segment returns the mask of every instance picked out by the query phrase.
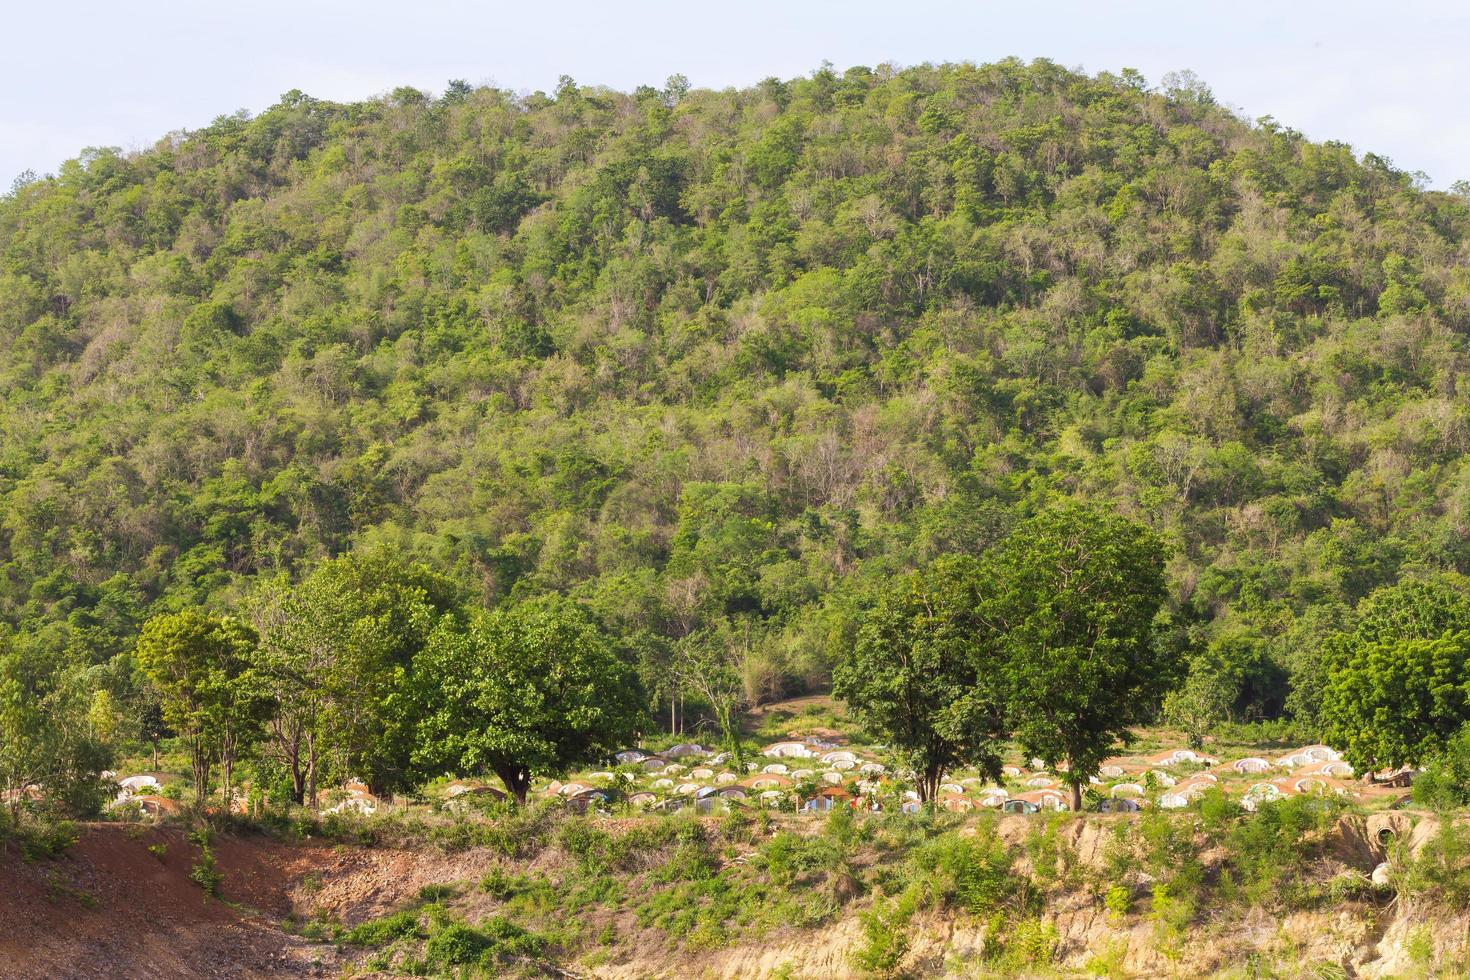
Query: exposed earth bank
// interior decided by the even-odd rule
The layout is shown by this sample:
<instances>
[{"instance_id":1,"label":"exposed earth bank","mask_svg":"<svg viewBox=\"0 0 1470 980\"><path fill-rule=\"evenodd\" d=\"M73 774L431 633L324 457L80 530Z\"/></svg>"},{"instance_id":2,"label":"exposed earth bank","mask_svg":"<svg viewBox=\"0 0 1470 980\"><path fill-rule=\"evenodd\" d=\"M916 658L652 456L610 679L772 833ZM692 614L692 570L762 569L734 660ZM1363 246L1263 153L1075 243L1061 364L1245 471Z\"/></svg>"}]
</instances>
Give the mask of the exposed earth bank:
<instances>
[{"instance_id":1,"label":"exposed earth bank","mask_svg":"<svg viewBox=\"0 0 1470 980\"><path fill-rule=\"evenodd\" d=\"M0 976L21 978L259 977L364 975L361 954L297 936L300 924L314 919L350 925L403 908L427 885L474 881L496 868L555 874L565 859L552 847L531 861L512 862L484 847L448 854L433 849L373 848L322 842L285 843L262 836L219 837L213 847L221 879L219 899L209 899L189 875L199 853L181 829L97 824L84 827L80 841L57 859L26 861L11 847L0 854ZM1258 953L1269 961L1337 965L1336 976L1384 977L1414 973L1421 965L1427 936L1436 964L1449 965L1470 954L1470 915L1385 898L1380 904L1360 901L1279 916L1252 913L1224 940L1217 931L1201 931L1201 941L1163 949L1148 915L1111 916L1092 892L1049 894L1043 916L1058 936L1056 963L1061 976L1096 971L1101 961L1117 976L1206 976ZM816 929L791 928L710 951L688 953L660 941L624 942L592 965L562 964L566 975L618 978L677 977L853 976L852 953L864 942L861 915L872 902L854 896L836 919ZM1418 849L1435 834L1433 819L1385 813L1343 818L1326 840L1324 874L1367 876L1387 858L1394 837ZM974 970L985 944L985 923L964 915L926 912L913 919L902 967L915 976ZM1062 845L1083 865L1104 861L1112 817L1067 822L1059 828ZM1019 844L1030 830L1030 817L1000 820L998 835ZM486 898L463 910L471 921L494 910Z\"/></svg>"}]
</instances>

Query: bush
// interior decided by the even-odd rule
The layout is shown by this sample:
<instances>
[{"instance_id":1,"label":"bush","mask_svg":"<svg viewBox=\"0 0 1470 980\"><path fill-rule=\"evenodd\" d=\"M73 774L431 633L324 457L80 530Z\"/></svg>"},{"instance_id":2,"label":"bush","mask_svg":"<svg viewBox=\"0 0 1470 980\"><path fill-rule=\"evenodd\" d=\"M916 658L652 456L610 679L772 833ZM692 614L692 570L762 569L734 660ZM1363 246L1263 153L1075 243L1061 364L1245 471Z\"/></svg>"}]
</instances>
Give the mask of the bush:
<instances>
[{"instance_id":1,"label":"bush","mask_svg":"<svg viewBox=\"0 0 1470 980\"><path fill-rule=\"evenodd\" d=\"M424 902L438 902L446 898L452 897L458 893L458 887L452 884L435 883L422 886L419 891L419 899Z\"/></svg>"},{"instance_id":2,"label":"bush","mask_svg":"<svg viewBox=\"0 0 1470 980\"><path fill-rule=\"evenodd\" d=\"M1014 856L995 836L964 836L950 832L921 847L914 855L914 866L923 871L931 872L930 881L933 899L942 904L961 908L973 915L984 916L1001 910L1002 906L1016 895L1020 879L1011 873Z\"/></svg>"},{"instance_id":3,"label":"bush","mask_svg":"<svg viewBox=\"0 0 1470 980\"><path fill-rule=\"evenodd\" d=\"M1227 836L1227 844L1232 856L1231 862L1243 897L1249 904L1278 908L1291 905L1295 899L1296 877L1312 855L1306 838L1331 824L1342 808L1342 802L1330 797L1299 796L1263 804L1256 813L1237 822Z\"/></svg>"},{"instance_id":4,"label":"bush","mask_svg":"<svg viewBox=\"0 0 1470 980\"><path fill-rule=\"evenodd\" d=\"M1416 803L1427 808L1442 811L1464 808L1470 805L1470 725L1466 725L1447 742L1443 750L1430 760L1425 770L1416 780L1413 787L1413 798Z\"/></svg>"},{"instance_id":5,"label":"bush","mask_svg":"<svg viewBox=\"0 0 1470 980\"><path fill-rule=\"evenodd\" d=\"M851 962L863 972L880 976L893 975L909 948L908 925L912 912L902 901L889 901L860 914L864 940L851 954Z\"/></svg>"},{"instance_id":6,"label":"bush","mask_svg":"<svg viewBox=\"0 0 1470 980\"><path fill-rule=\"evenodd\" d=\"M1400 891L1412 895L1421 895L1452 908L1470 907L1470 827L1445 819L1435 836L1424 845L1417 858L1405 857L1401 860L1402 871L1398 877ZM1407 845L1400 843L1401 852L1407 850Z\"/></svg>"},{"instance_id":7,"label":"bush","mask_svg":"<svg viewBox=\"0 0 1470 980\"><path fill-rule=\"evenodd\" d=\"M380 947L402 938L421 936L417 911L404 910L382 918L361 923L346 933L342 938L343 942L354 946L373 947Z\"/></svg>"},{"instance_id":8,"label":"bush","mask_svg":"<svg viewBox=\"0 0 1470 980\"><path fill-rule=\"evenodd\" d=\"M201 847L200 854L190 871L189 878L201 887L206 894L217 897L222 876L216 867L214 855L211 848L206 845Z\"/></svg>"},{"instance_id":9,"label":"bush","mask_svg":"<svg viewBox=\"0 0 1470 980\"><path fill-rule=\"evenodd\" d=\"M430 938L424 949L424 959L431 965L441 967L459 966L478 963L491 946L490 940L479 931L467 925L456 923L445 927Z\"/></svg>"},{"instance_id":10,"label":"bush","mask_svg":"<svg viewBox=\"0 0 1470 980\"><path fill-rule=\"evenodd\" d=\"M1002 971L1011 975L1026 973L1032 968L1049 964L1054 959L1060 939L1056 926L1029 919L1015 923L1004 935L997 936L994 947L987 941L987 955L991 956Z\"/></svg>"},{"instance_id":11,"label":"bush","mask_svg":"<svg viewBox=\"0 0 1470 980\"><path fill-rule=\"evenodd\" d=\"M15 836L24 860L31 861L55 858L78 842L80 836L76 824L67 820L57 820L42 817L38 818L24 818L9 831Z\"/></svg>"},{"instance_id":12,"label":"bush","mask_svg":"<svg viewBox=\"0 0 1470 980\"><path fill-rule=\"evenodd\" d=\"M530 933L503 917L493 917L477 928L461 923L450 923L435 932L424 946L424 959L426 964L443 972L453 972L448 968L477 965L489 968L509 959L539 957L546 945L544 938Z\"/></svg>"}]
</instances>

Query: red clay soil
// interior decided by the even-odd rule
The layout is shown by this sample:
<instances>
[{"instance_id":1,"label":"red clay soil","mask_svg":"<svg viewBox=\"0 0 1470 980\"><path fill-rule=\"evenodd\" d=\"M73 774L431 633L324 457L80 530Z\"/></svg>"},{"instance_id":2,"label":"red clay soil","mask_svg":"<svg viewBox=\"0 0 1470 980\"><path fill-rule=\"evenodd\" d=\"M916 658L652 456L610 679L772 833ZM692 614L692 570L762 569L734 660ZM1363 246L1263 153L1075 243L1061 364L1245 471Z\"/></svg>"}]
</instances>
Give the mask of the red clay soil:
<instances>
[{"instance_id":1,"label":"red clay soil","mask_svg":"<svg viewBox=\"0 0 1470 980\"><path fill-rule=\"evenodd\" d=\"M276 923L293 911L292 890L317 865L333 861L330 847L294 847L262 839L220 839L215 846L217 866L223 876L220 901L208 897L188 876L199 852L178 829L98 824L86 828L80 841L57 859L27 862L12 848L0 848L0 978L278 977L335 974L332 948L315 945L283 932ZM150 845L163 845L161 855L149 851Z\"/></svg>"}]
</instances>

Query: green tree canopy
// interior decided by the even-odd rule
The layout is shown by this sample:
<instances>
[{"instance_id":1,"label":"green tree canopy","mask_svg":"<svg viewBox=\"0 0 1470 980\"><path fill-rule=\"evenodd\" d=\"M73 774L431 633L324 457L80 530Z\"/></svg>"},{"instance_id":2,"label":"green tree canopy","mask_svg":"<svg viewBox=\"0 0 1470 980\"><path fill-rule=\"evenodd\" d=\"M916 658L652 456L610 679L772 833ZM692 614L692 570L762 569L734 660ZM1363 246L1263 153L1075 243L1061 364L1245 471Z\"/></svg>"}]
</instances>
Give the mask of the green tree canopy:
<instances>
[{"instance_id":1,"label":"green tree canopy","mask_svg":"<svg viewBox=\"0 0 1470 980\"><path fill-rule=\"evenodd\" d=\"M1325 666L1326 679L1320 712L1324 735L1359 770L1367 771L1406 764L1420 764L1444 750L1451 739L1470 721L1470 632L1462 631L1435 638L1362 643L1333 649Z\"/></svg>"},{"instance_id":2,"label":"green tree canopy","mask_svg":"<svg viewBox=\"0 0 1470 980\"><path fill-rule=\"evenodd\" d=\"M111 763L110 748L88 724L89 686L85 672L77 668L54 670L5 629L0 628L0 792L13 818L34 786L80 815L91 816L101 802L100 772Z\"/></svg>"},{"instance_id":3,"label":"green tree canopy","mask_svg":"<svg viewBox=\"0 0 1470 980\"><path fill-rule=\"evenodd\" d=\"M891 584L863 620L854 650L834 666L833 690L874 735L893 746L915 771L920 799L931 801L946 771L969 764L998 779L1000 772L1000 752L1006 733L1006 672L998 646L977 617L986 583L981 565L969 557L944 558Z\"/></svg>"},{"instance_id":4,"label":"green tree canopy","mask_svg":"<svg viewBox=\"0 0 1470 980\"><path fill-rule=\"evenodd\" d=\"M1150 529L1100 508L1064 503L1020 524L985 560L985 574L995 591L981 606L981 619L1005 650L1010 715L1015 736L1026 751L1052 765L1065 764L1074 808L1080 807L1081 789L1118 745L1129 742L1133 726L1152 720L1163 694L1174 684L1181 664L1155 637L1154 623L1165 600L1164 564L1168 549Z\"/></svg>"},{"instance_id":5,"label":"green tree canopy","mask_svg":"<svg viewBox=\"0 0 1470 980\"><path fill-rule=\"evenodd\" d=\"M256 612L263 638L261 668L280 710L271 718L270 749L290 773L294 799L315 801L320 778L328 763L337 778L363 778L377 792L404 788L410 776L415 721L410 682L411 665L442 616L460 617L464 596L448 578L421 563L406 562L381 548L323 561L297 586L268 588Z\"/></svg>"},{"instance_id":6,"label":"green tree canopy","mask_svg":"<svg viewBox=\"0 0 1470 980\"><path fill-rule=\"evenodd\" d=\"M144 625L136 647L136 659L148 682L158 690L164 718L187 746L190 757L197 803L202 806L208 796L212 763L218 758L226 764L225 792L229 801L230 782L229 771L241 743L250 738L262 715L265 698L254 667L257 636L249 626L236 619L192 609L153 618Z\"/></svg>"},{"instance_id":7,"label":"green tree canopy","mask_svg":"<svg viewBox=\"0 0 1470 980\"><path fill-rule=\"evenodd\" d=\"M1290 706L1297 716L1308 723L1319 722L1330 664L1352 658L1355 648L1376 643L1392 645L1403 641L1436 639L1449 633L1470 630L1470 579L1456 573L1444 573L1420 579L1413 579L1377 589L1360 600L1355 609L1352 628L1335 632L1324 639L1319 650L1313 650L1301 659L1294 677Z\"/></svg>"},{"instance_id":8,"label":"green tree canopy","mask_svg":"<svg viewBox=\"0 0 1470 980\"><path fill-rule=\"evenodd\" d=\"M645 722L645 698L634 667L619 659L605 635L573 602L551 595L473 617L467 625L443 621L413 665L422 711L413 759L428 773L495 774L522 803L534 776L563 774L574 766L604 761L630 741Z\"/></svg>"}]
</instances>

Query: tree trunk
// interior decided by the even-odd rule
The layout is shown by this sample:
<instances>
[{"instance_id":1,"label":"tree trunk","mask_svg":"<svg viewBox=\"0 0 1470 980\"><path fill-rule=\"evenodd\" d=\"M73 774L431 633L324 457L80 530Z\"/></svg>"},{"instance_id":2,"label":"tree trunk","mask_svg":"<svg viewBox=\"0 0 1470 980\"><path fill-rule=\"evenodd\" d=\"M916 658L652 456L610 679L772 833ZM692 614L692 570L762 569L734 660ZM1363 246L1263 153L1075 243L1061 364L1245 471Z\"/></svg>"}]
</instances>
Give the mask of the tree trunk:
<instances>
[{"instance_id":1,"label":"tree trunk","mask_svg":"<svg viewBox=\"0 0 1470 980\"><path fill-rule=\"evenodd\" d=\"M305 778L302 765L301 752L302 733L298 724L288 724L278 721L273 724L273 732L281 756L290 774L291 784L291 802L302 804L305 799Z\"/></svg>"},{"instance_id":2,"label":"tree trunk","mask_svg":"<svg viewBox=\"0 0 1470 980\"><path fill-rule=\"evenodd\" d=\"M944 771L942 767L935 767L918 774L916 780L920 801L932 807L937 797L938 786L942 779Z\"/></svg>"},{"instance_id":3,"label":"tree trunk","mask_svg":"<svg viewBox=\"0 0 1470 980\"><path fill-rule=\"evenodd\" d=\"M519 804L525 804L531 780L529 770L524 766L510 765L496 768L496 773L508 790L516 799Z\"/></svg>"},{"instance_id":4,"label":"tree trunk","mask_svg":"<svg viewBox=\"0 0 1470 980\"><path fill-rule=\"evenodd\" d=\"M151 744L152 746L152 771L157 772L159 763L158 761L159 745L157 740L153 740Z\"/></svg>"},{"instance_id":5,"label":"tree trunk","mask_svg":"<svg viewBox=\"0 0 1470 980\"><path fill-rule=\"evenodd\" d=\"M196 804L202 809L206 803L208 791L209 763L207 751L200 738L196 738L191 747L191 766L195 782L196 798Z\"/></svg>"},{"instance_id":6,"label":"tree trunk","mask_svg":"<svg viewBox=\"0 0 1470 980\"><path fill-rule=\"evenodd\" d=\"M307 781L306 792L308 805L314 810L318 805L317 768L317 753L314 735L308 733L306 737L307 743L307 765L306 777Z\"/></svg>"},{"instance_id":7,"label":"tree trunk","mask_svg":"<svg viewBox=\"0 0 1470 980\"><path fill-rule=\"evenodd\" d=\"M1076 782L1069 782L1069 786L1071 791L1071 809L1075 812L1080 812L1082 808L1082 788L1080 783Z\"/></svg>"}]
</instances>

